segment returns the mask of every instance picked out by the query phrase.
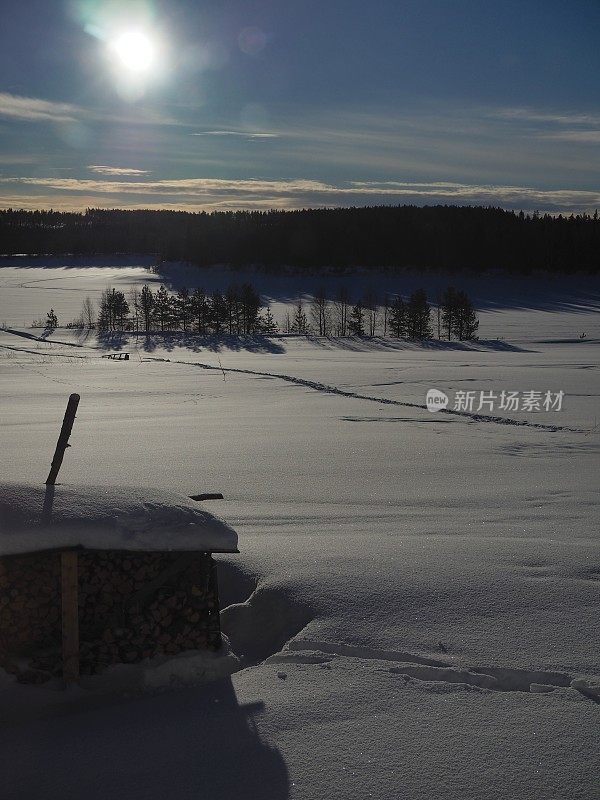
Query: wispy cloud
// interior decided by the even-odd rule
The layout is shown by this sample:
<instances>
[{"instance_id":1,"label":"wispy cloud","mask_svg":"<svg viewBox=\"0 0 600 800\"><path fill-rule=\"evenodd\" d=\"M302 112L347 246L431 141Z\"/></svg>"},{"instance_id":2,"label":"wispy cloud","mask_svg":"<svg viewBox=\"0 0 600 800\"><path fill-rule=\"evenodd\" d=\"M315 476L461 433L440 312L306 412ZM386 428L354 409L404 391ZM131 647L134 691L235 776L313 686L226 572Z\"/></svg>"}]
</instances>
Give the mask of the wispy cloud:
<instances>
[{"instance_id":1,"label":"wispy cloud","mask_svg":"<svg viewBox=\"0 0 600 800\"><path fill-rule=\"evenodd\" d=\"M292 180L230 179L197 178L151 181L110 181L69 178L46 178L25 177L0 179L0 183L34 187L46 192L60 192L61 196L83 194L87 205L94 196L98 204L106 205L104 198L109 194L112 198L111 207L176 208L194 210L261 208L293 208L395 203L495 205L507 208L569 213L600 207L600 191L588 191L568 188L542 189L527 186L470 184L454 182L356 181L337 183L302 179Z\"/></svg>"},{"instance_id":2,"label":"wispy cloud","mask_svg":"<svg viewBox=\"0 0 600 800\"><path fill-rule=\"evenodd\" d=\"M272 139L279 138L280 134L273 132L249 132L233 130L211 130L205 131L194 132L189 135L196 136L205 137L209 136L214 137L241 137L247 139Z\"/></svg>"},{"instance_id":3,"label":"wispy cloud","mask_svg":"<svg viewBox=\"0 0 600 800\"><path fill-rule=\"evenodd\" d=\"M49 101L37 98L27 97L5 93L0 93L0 116L29 121L36 121L73 122L80 115L80 110L77 106L67 103Z\"/></svg>"},{"instance_id":4,"label":"wispy cloud","mask_svg":"<svg viewBox=\"0 0 600 800\"><path fill-rule=\"evenodd\" d=\"M10 118L16 120L34 122L71 123L77 121L89 121L112 122L132 126L156 126L179 127L183 123L166 114L149 108L140 107L127 114L117 114L113 111L98 107L94 108L88 108L69 103L51 101L39 98L21 96L0 91L0 117Z\"/></svg>"},{"instance_id":5,"label":"wispy cloud","mask_svg":"<svg viewBox=\"0 0 600 800\"><path fill-rule=\"evenodd\" d=\"M528 122L570 126L575 125L585 125L600 126L600 114L575 112L576 111L545 111L524 107L509 108L501 107L502 108L491 109L487 111L487 116L497 118Z\"/></svg>"},{"instance_id":6,"label":"wispy cloud","mask_svg":"<svg viewBox=\"0 0 600 800\"><path fill-rule=\"evenodd\" d=\"M533 133L536 138L576 144L596 145L600 143L600 114L567 111L563 112L548 112L525 108L505 108L496 110L490 114L495 118L526 127L529 133Z\"/></svg>"},{"instance_id":7,"label":"wispy cloud","mask_svg":"<svg viewBox=\"0 0 600 800\"><path fill-rule=\"evenodd\" d=\"M121 176L128 176L145 175L149 174L149 171L140 169L99 165L88 165L88 170L96 174L114 176L116 177Z\"/></svg>"}]
</instances>

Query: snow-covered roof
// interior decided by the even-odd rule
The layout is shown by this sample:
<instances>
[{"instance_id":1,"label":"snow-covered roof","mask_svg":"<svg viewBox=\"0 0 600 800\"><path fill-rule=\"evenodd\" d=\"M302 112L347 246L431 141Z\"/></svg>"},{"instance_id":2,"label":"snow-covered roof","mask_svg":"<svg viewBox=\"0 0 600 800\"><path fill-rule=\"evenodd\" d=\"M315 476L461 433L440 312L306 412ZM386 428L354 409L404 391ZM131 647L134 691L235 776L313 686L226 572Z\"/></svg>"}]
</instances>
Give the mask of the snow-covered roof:
<instances>
[{"instance_id":1,"label":"snow-covered roof","mask_svg":"<svg viewBox=\"0 0 600 800\"><path fill-rule=\"evenodd\" d=\"M184 495L153 488L128 486L104 486L91 489L61 484L47 490L44 485L0 483L0 556L56 549L79 547L92 550L175 551L237 552L237 534L232 528Z\"/></svg>"}]
</instances>

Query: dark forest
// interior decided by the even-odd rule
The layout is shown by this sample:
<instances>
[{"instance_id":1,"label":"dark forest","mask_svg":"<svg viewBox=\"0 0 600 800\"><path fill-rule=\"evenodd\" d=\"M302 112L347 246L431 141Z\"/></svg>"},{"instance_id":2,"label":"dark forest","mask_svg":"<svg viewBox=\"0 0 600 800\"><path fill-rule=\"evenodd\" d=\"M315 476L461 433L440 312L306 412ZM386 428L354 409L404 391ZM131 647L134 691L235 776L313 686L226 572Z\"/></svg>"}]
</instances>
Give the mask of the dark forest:
<instances>
[{"instance_id":1,"label":"dark forest","mask_svg":"<svg viewBox=\"0 0 600 800\"><path fill-rule=\"evenodd\" d=\"M82 213L12 210L0 211L0 254L88 255L109 254L153 254L159 259L185 261L200 265L225 264L236 266L253 265L275 270L284 265L302 269L367 267L489 270L500 269L520 273L541 270L560 273L581 272L597 273L600 267L600 222L597 214L561 216L518 213L497 208L442 206L380 206L376 207L283 211L190 212L89 209Z\"/></svg>"}]
</instances>

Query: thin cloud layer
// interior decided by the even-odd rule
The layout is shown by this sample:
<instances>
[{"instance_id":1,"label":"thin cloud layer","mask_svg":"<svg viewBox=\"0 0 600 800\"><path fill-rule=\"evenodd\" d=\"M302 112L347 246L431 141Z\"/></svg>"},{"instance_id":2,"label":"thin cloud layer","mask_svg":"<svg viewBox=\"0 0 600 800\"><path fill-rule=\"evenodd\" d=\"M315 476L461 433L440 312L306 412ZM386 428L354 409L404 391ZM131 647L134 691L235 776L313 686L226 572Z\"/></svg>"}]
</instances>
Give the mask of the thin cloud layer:
<instances>
[{"instance_id":1,"label":"thin cloud layer","mask_svg":"<svg viewBox=\"0 0 600 800\"><path fill-rule=\"evenodd\" d=\"M272 139L279 138L280 134L272 132L249 132L233 130L210 130L190 133L191 136L222 137L240 137L248 139Z\"/></svg>"},{"instance_id":2,"label":"thin cloud layer","mask_svg":"<svg viewBox=\"0 0 600 800\"><path fill-rule=\"evenodd\" d=\"M27 121L74 122L80 113L80 109L76 106L68 103L53 102L37 98L19 96L3 92L0 96L0 116Z\"/></svg>"},{"instance_id":3,"label":"thin cloud layer","mask_svg":"<svg viewBox=\"0 0 600 800\"><path fill-rule=\"evenodd\" d=\"M149 174L149 171L140 169L108 166L102 165L88 165L88 170L97 174L115 176L126 176L145 175Z\"/></svg>"},{"instance_id":4,"label":"thin cloud layer","mask_svg":"<svg viewBox=\"0 0 600 800\"><path fill-rule=\"evenodd\" d=\"M0 179L0 183L40 188L44 193L39 195L41 204L46 208L50 197L62 199L61 207L68 196L85 195L87 205L105 205L106 194L112 196L112 207L176 208L184 210L205 210L224 209L329 207L343 205L364 205L409 203L419 204L465 204L499 206L530 211L535 209L564 213L590 211L600 206L600 191L588 191L568 188L540 189L534 187L469 184L453 182L355 181L336 184L312 180L281 180L196 178L150 181L145 180L133 181L25 177ZM72 207L77 207L76 199L71 199ZM142 196L134 201L132 196Z\"/></svg>"}]
</instances>

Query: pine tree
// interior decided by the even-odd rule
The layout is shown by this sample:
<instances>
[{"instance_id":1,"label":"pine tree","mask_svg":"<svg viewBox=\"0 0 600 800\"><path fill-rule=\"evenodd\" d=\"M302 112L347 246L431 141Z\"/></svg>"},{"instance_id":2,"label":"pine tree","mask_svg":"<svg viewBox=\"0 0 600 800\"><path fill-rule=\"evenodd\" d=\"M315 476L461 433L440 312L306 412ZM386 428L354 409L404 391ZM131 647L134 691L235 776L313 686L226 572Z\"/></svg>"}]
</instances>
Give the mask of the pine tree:
<instances>
[{"instance_id":1,"label":"pine tree","mask_svg":"<svg viewBox=\"0 0 600 800\"><path fill-rule=\"evenodd\" d=\"M129 311L129 305L123 292L119 290L113 289L111 298L112 310L114 321L114 329L123 330L127 329L128 325L127 326Z\"/></svg>"},{"instance_id":2,"label":"pine tree","mask_svg":"<svg viewBox=\"0 0 600 800\"><path fill-rule=\"evenodd\" d=\"M395 337L400 338L406 335L407 331L406 306L400 294L398 294L391 303L389 315L389 327L391 335Z\"/></svg>"},{"instance_id":3,"label":"pine tree","mask_svg":"<svg viewBox=\"0 0 600 800\"><path fill-rule=\"evenodd\" d=\"M479 326L479 321L476 312L470 299L465 292L461 291L457 293L457 312L455 319L454 330L459 340L470 340L476 338L476 332Z\"/></svg>"},{"instance_id":4,"label":"pine tree","mask_svg":"<svg viewBox=\"0 0 600 800\"><path fill-rule=\"evenodd\" d=\"M353 306L348 324L348 328L350 335L360 336L364 336L364 320L365 314L361 299Z\"/></svg>"},{"instance_id":5,"label":"pine tree","mask_svg":"<svg viewBox=\"0 0 600 800\"><path fill-rule=\"evenodd\" d=\"M99 330L106 330L113 331L126 329L129 310L129 305L123 292L109 287L103 291L100 299L98 317L97 323Z\"/></svg>"},{"instance_id":6,"label":"pine tree","mask_svg":"<svg viewBox=\"0 0 600 800\"><path fill-rule=\"evenodd\" d=\"M240 291L236 285L232 284L227 289L222 297L226 311L226 318L229 334L237 334L242 333Z\"/></svg>"},{"instance_id":7,"label":"pine tree","mask_svg":"<svg viewBox=\"0 0 600 800\"><path fill-rule=\"evenodd\" d=\"M256 330L263 334L269 335L279 333L279 327L273 317L270 307L267 308L263 315L258 317Z\"/></svg>"},{"instance_id":8,"label":"pine tree","mask_svg":"<svg viewBox=\"0 0 600 800\"><path fill-rule=\"evenodd\" d=\"M294 315L291 322L291 333L306 334L308 333L308 327L307 318L303 308L302 300L299 300L295 308Z\"/></svg>"},{"instance_id":9,"label":"pine tree","mask_svg":"<svg viewBox=\"0 0 600 800\"><path fill-rule=\"evenodd\" d=\"M139 304L143 318L144 324L144 329L147 334L150 330L155 298L150 288L147 284L143 285L139 298Z\"/></svg>"},{"instance_id":10,"label":"pine tree","mask_svg":"<svg viewBox=\"0 0 600 800\"><path fill-rule=\"evenodd\" d=\"M168 325L169 320L170 300L169 294L163 284L161 284L154 297L154 309L161 331L164 332Z\"/></svg>"},{"instance_id":11,"label":"pine tree","mask_svg":"<svg viewBox=\"0 0 600 800\"><path fill-rule=\"evenodd\" d=\"M196 288L192 294L191 299L191 316L197 331L200 335L206 333L206 327L208 323L209 315L209 305L208 300L202 288Z\"/></svg>"},{"instance_id":12,"label":"pine tree","mask_svg":"<svg viewBox=\"0 0 600 800\"><path fill-rule=\"evenodd\" d=\"M451 335L455 330L458 311L458 294L453 286L449 286L442 295L441 300L441 323L446 333L448 341L451 339Z\"/></svg>"},{"instance_id":13,"label":"pine tree","mask_svg":"<svg viewBox=\"0 0 600 800\"><path fill-rule=\"evenodd\" d=\"M215 292L212 296L210 302L210 308L209 313L210 323L215 334L221 334L226 326L230 324L230 310L227 302L221 293Z\"/></svg>"},{"instance_id":14,"label":"pine tree","mask_svg":"<svg viewBox=\"0 0 600 800\"><path fill-rule=\"evenodd\" d=\"M258 324L261 301L260 296L250 284L247 283L242 285L239 293L240 309L240 332L244 334L251 334L255 332Z\"/></svg>"},{"instance_id":15,"label":"pine tree","mask_svg":"<svg viewBox=\"0 0 600 800\"><path fill-rule=\"evenodd\" d=\"M407 333L409 338L420 339L432 338L433 333L431 323L431 312L426 293L424 290L420 289L411 294L407 307Z\"/></svg>"},{"instance_id":16,"label":"pine tree","mask_svg":"<svg viewBox=\"0 0 600 800\"><path fill-rule=\"evenodd\" d=\"M191 302L189 290L185 287L183 287L178 290L177 295L174 301L177 322L181 322L184 332L187 332L191 317Z\"/></svg>"}]
</instances>

